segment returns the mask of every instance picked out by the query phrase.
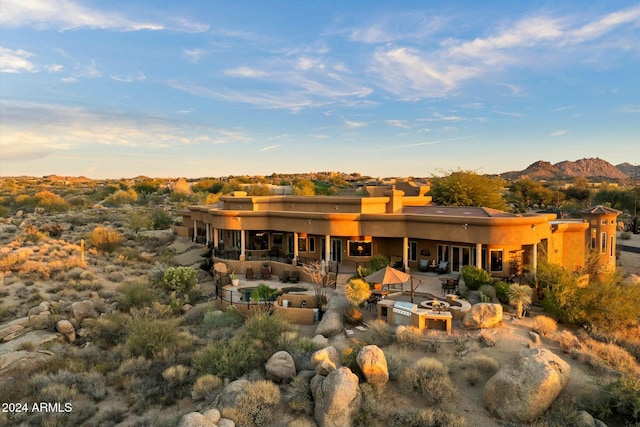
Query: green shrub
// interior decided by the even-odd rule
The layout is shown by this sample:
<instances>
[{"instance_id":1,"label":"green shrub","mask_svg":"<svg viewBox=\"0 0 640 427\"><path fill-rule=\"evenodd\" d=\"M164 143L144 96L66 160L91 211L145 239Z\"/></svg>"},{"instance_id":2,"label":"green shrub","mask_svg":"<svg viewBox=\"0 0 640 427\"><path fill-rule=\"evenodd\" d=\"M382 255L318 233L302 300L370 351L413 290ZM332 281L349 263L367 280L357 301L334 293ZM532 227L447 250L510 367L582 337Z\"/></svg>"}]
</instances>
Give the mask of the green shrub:
<instances>
[{"instance_id":1,"label":"green shrub","mask_svg":"<svg viewBox=\"0 0 640 427\"><path fill-rule=\"evenodd\" d=\"M106 314L95 319L85 320L88 325L88 328L93 339L100 347L105 348L122 343L126 338L128 331L128 324L130 320L130 316L124 313L114 313L110 314Z\"/></svg>"},{"instance_id":2,"label":"green shrub","mask_svg":"<svg viewBox=\"0 0 640 427\"><path fill-rule=\"evenodd\" d=\"M423 409L417 409L394 413L389 417L389 427L437 427L466 427L467 423L466 419L454 413L447 412L439 408L427 408Z\"/></svg>"},{"instance_id":3,"label":"green shrub","mask_svg":"<svg viewBox=\"0 0 640 427\"><path fill-rule=\"evenodd\" d=\"M640 376L624 375L617 380L611 383L605 387L605 392L609 402L609 408L613 409L614 414L630 422L636 423L640 423Z\"/></svg>"},{"instance_id":4,"label":"green shrub","mask_svg":"<svg viewBox=\"0 0 640 427\"><path fill-rule=\"evenodd\" d=\"M176 319L157 319L145 317L138 317L131 320L130 325L130 332L126 341L126 346L133 356L143 356L149 359L159 355L162 351L174 348L178 340L178 334L176 328L178 323Z\"/></svg>"},{"instance_id":5,"label":"green shrub","mask_svg":"<svg viewBox=\"0 0 640 427\"><path fill-rule=\"evenodd\" d=\"M483 380L487 379L498 371L499 365L497 361L491 356L483 354L475 354L464 358L459 366L464 370L464 377L468 384L472 386Z\"/></svg>"},{"instance_id":6,"label":"green shrub","mask_svg":"<svg viewBox=\"0 0 640 427\"><path fill-rule=\"evenodd\" d=\"M239 336L236 336L229 339L225 339L217 341L209 345L196 356L195 365L200 372L215 375L225 379L234 380L242 376L251 372L261 361L256 347L252 341Z\"/></svg>"},{"instance_id":7,"label":"green shrub","mask_svg":"<svg viewBox=\"0 0 640 427\"><path fill-rule=\"evenodd\" d=\"M375 345L382 348L391 344L394 342L394 337L391 326L387 322L380 320L375 320L369 323L368 322L369 327L365 333L365 337L364 338L367 343Z\"/></svg>"},{"instance_id":8,"label":"green shrub","mask_svg":"<svg viewBox=\"0 0 640 427\"><path fill-rule=\"evenodd\" d=\"M499 302L503 304L508 304L509 302L507 292L510 286L511 285L507 283L502 281L499 281L494 283L494 285L496 296Z\"/></svg>"},{"instance_id":9,"label":"green shrub","mask_svg":"<svg viewBox=\"0 0 640 427\"><path fill-rule=\"evenodd\" d=\"M173 223L173 219L170 213L161 209L156 209L150 213L153 224L153 228L157 230L169 228Z\"/></svg>"},{"instance_id":10,"label":"green shrub","mask_svg":"<svg viewBox=\"0 0 640 427\"><path fill-rule=\"evenodd\" d=\"M49 191L40 191L34 195L35 206L40 207L44 209L48 212L66 212L70 209L70 205L60 196Z\"/></svg>"},{"instance_id":11,"label":"green shrub","mask_svg":"<svg viewBox=\"0 0 640 427\"><path fill-rule=\"evenodd\" d=\"M479 289L480 293L485 295L489 298L490 302L496 302L498 301L497 296L497 292L496 288L492 285L484 284L486 285L481 285Z\"/></svg>"},{"instance_id":12,"label":"green shrub","mask_svg":"<svg viewBox=\"0 0 640 427\"><path fill-rule=\"evenodd\" d=\"M447 371L442 363L436 359L424 357L420 359L410 366L403 370L399 377L400 389L408 395L422 398L424 403L429 406L445 404L447 402L453 402L457 394L457 390L448 375Z\"/></svg>"},{"instance_id":13,"label":"green shrub","mask_svg":"<svg viewBox=\"0 0 640 427\"><path fill-rule=\"evenodd\" d=\"M119 190L105 198L103 204L109 207L119 207L124 205L131 204L135 203L138 197L136 192L133 188L128 190Z\"/></svg>"},{"instance_id":14,"label":"green shrub","mask_svg":"<svg viewBox=\"0 0 640 427\"><path fill-rule=\"evenodd\" d=\"M493 281L490 275L486 270L472 266L462 266L462 277L464 281L466 287L470 290L477 290L483 285L487 284L491 284Z\"/></svg>"},{"instance_id":15,"label":"green shrub","mask_svg":"<svg viewBox=\"0 0 640 427\"><path fill-rule=\"evenodd\" d=\"M168 267L164 273L161 283L168 291L175 291L182 294L192 289L198 282L198 271L190 267L178 266L180 267Z\"/></svg>"},{"instance_id":16,"label":"green shrub","mask_svg":"<svg viewBox=\"0 0 640 427\"><path fill-rule=\"evenodd\" d=\"M309 381L302 376L297 376L292 379L284 395L288 407L292 412L301 414L312 415L313 411L313 399L310 387Z\"/></svg>"},{"instance_id":17,"label":"green shrub","mask_svg":"<svg viewBox=\"0 0 640 427\"><path fill-rule=\"evenodd\" d=\"M277 313L270 315L269 313L258 311L250 315L245 322L245 328L243 332L247 339L258 344L261 350L261 354L265 359L269 357L277 350L280 343L282 334L287 332L296 331L296 326L290 323L283 314Z\"/></svg>"}]
</instances>

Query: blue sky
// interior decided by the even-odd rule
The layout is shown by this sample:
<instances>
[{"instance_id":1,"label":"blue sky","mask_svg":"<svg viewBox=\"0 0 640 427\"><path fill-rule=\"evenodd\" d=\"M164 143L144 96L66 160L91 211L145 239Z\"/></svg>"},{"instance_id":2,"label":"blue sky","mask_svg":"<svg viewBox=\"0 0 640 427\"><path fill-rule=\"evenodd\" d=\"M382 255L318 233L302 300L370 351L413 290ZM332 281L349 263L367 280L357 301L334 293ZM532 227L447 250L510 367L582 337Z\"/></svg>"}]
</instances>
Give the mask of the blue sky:
<instances>
[{"instance_id":1,"label":"blue sky","mask_svg":"<svg viewBox=\"0 0 640 427\"><path fill-rule=\"evenodd\" d=\"M359 172L373 176L428 176L459 168L488 174L522 169L538 159L554 162L597 156L614 164L640 161L640 3L627 1L402 1L155 1L3 0L0 7L0 175L85 175L93 178L210 176L328 171Z\"/></svg>"}]
</instances>

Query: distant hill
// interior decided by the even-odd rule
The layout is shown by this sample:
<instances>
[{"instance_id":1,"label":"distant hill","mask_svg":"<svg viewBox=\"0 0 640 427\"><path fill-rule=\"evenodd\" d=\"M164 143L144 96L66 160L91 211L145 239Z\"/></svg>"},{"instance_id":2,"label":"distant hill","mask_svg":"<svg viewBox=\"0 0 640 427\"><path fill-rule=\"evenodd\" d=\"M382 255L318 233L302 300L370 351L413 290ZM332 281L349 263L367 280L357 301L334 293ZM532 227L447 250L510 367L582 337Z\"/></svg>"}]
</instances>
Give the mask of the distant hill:
<instances>
[{"instance_id":1,"label":"distant hill","mask_svg":"<svg viewBox=\"0 0 640 427\"><path fill-rule=\"evenodd\" d=\"M615 167L624 173L631 178L636 178L640 179L640 165L635 165L635 166L629 163L625 162L615 166Z\"/></svg>"},{"instance_id":2,"label":"distant hill","mask_svg":"<svg viewBox=\"0 0 640 427\"><path fill-rule=\"evenodd\" d=\"M620 180L628 179L629 175L622 169L617 167L606 161L598 158L585 158L575 161L563 161L555 164L545 161L538 161L531 164L525 169L521 171L512 171L503 173L499 176L508 180L514 180L528 178L536 180L570 179L576 177L594 178ZM639 167L624 163L626 170L631 170Z\"/></svg>"}]
</instances>

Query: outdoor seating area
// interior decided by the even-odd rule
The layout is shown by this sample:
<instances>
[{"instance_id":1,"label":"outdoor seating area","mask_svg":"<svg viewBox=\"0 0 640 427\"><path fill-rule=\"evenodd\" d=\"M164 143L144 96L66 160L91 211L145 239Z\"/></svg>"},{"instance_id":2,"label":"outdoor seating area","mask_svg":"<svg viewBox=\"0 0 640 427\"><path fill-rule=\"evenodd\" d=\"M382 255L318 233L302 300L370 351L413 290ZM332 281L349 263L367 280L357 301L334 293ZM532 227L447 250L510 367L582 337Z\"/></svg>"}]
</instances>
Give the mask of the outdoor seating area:
<instances>
[{"instance_id":1,"label":"outdoor seating area","mask_svg":"<svg viewBox=\"0 0 640 427\"><path fill-rule=\"evenodd\" d=\"M440 280L442 284L442 295L450 294L454 294L459 292L459 282L461 278L461 274L459 273L454 277L441 278Z\"/></svg>"}]
</instances>

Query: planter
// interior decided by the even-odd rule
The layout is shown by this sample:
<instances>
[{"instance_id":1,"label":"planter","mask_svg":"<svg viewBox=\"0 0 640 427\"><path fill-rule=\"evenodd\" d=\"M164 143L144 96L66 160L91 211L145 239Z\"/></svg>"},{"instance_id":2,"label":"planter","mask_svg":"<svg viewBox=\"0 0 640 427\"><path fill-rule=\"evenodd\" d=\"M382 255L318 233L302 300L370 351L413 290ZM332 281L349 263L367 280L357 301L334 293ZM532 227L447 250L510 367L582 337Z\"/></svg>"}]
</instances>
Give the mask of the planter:
<instances>
[{"instance_id":1,"label":"planter","mask_svg":"<svg viewBox=\"0 0 640 427\"><path fill-rule=\"evenodd\" d=\"M231 282L232 286L237 286L235 287L239 286L240 279L236 278L237 279L231 279Z\"/></svg>"}]
</instances>

